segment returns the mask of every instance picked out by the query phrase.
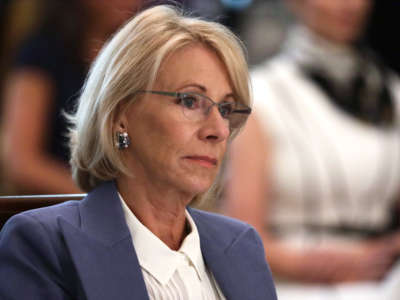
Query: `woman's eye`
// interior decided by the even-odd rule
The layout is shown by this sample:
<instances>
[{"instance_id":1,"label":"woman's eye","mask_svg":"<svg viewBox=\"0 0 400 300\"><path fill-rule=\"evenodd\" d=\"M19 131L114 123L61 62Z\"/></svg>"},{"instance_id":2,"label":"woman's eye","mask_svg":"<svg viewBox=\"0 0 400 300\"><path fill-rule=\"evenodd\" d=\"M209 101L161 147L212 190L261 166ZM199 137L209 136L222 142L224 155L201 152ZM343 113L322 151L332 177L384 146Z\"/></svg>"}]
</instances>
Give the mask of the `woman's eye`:
<instances>
[{"instance_id":1,"label":"woman's eye","mask_svg":"<svg viewBox=\"0 0 400 300\"><path fill-rule=\"evenodd\" d=\"M228 118L231 113L233 110L233 104L231 103L221 103L223 104L219 105L219 109L218 109L222 117L227 118Z\"/></svg>"},{"instance_id":2,"label":"woman's eye","mask_svg":"<svg viewBox=\"0 0 400 300\"><path fill-rule=\"evenodd\" d=\"M194 96L190 95L186 95L180 98L180 104L184 106L185 108L194 109L198 107L198 99Z\"/></svg>"}]
</instances>

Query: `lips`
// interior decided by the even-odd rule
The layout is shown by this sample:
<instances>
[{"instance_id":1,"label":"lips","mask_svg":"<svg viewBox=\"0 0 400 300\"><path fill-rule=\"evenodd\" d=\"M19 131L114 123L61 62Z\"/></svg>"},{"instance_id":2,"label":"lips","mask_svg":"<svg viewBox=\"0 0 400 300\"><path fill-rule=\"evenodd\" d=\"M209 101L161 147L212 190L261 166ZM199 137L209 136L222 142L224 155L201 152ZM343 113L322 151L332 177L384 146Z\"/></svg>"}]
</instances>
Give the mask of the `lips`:
<instances>
[{"instance_id":1,"label":"lips","mask_svg":"<svg viewBox=\"0 0 400 300\"><path fill-rule=\"evenodd\" d=\"M206 166L217 166L218 162L218 160L214 158L206 156L200 156L194 155L192 156L186 156L185 158L203 165Z\"/></svg>"}]
</instances>

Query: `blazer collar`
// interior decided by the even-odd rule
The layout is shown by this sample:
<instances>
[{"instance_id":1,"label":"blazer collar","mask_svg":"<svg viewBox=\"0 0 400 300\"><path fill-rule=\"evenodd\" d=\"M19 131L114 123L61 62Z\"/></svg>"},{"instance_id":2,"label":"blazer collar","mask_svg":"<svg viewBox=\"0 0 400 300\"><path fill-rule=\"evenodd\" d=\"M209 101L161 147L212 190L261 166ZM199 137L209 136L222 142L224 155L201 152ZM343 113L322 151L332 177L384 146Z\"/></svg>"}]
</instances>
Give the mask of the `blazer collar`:
<instances>
[{"instance_id":1,"label":"blazer collar","mask_svg":"<svg viewBox=\"0 0 400 300\"><path fill-rule=\"evenodd\" d=\"M126 223L118 194L116 185L114 181L109 181L90 192L85 199L84 198L80 204L81 224L81 230L93 238L105 244L110 246L117 242L130 236L130 233Z\"/></svg>"},{"instance_id":2,"label":"blazer collar","mask_svg":"<svg viewBox=\"0 0 400 300\"><path fill-rule=\"evenodd\" d=\"M141 270L128 228L125 221L120 201L118 197L116 186L114 182L107 182L89 193L87 197L79 203L79 208L81 223L76 226L63 219L59 219L60 225L63 232L66 244L70 252L87 300L149 299Z\"/></svg>"}]
</instances>

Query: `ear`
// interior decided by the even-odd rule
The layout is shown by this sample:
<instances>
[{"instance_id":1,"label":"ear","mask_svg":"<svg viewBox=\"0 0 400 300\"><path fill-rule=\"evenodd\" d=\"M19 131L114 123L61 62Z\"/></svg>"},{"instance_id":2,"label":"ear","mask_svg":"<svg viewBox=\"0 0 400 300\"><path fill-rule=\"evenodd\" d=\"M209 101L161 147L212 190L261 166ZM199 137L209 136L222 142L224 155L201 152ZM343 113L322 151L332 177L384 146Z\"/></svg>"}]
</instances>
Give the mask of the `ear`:
<instances>
[{"instance_id":1,"label":"ear","mask_svg":"<svg viewBox=\"0 0 400 300\"><path fill-rule=\"evenodd\" d=\"M118 132L126 132L128 127L128 120L127 113L128 109L127 109L126 105L122 105L122 103L120 103L117 108L113 124L113 133Z\"/></svg>"}]
</instances>

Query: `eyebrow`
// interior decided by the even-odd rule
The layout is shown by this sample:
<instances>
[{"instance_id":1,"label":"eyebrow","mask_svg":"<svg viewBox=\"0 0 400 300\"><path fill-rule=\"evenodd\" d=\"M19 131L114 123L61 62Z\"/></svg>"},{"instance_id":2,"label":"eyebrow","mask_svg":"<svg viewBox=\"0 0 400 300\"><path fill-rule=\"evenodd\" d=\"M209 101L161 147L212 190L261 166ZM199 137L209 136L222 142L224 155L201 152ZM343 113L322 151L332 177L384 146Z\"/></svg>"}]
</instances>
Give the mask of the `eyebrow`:
<instances>
[{"instance_id":1,"label":"eyebrow","mask_svg":"<svg viewBox=\"0 0 400 300\"><path fill-rule=\"evenodd\" d=\"M194 87L198 88L204 93L208 92L207 91L207 88L204 86L199 84L195 84L191 83L193 84L187 84L180 88L184 89L182 88ZM223 100L224 100L228 98L233 98L235 101L236 103L237 99L232 91L231 93L226 94L222 99Z\"/></svg>"},{"instance_id":2,"label":"eyebrow","mask_svg":"<svg viewBox=\"0 0 400 300\"><path fill-rule=\"evenodd\" d=\"M180 89L182 89L190 87L195 87L199 89L203 92L206 92L207 91L206 87L199 84L195 84L192 83L188 84L187 84L181 87Z\"/></svg>"}]
</instances>

